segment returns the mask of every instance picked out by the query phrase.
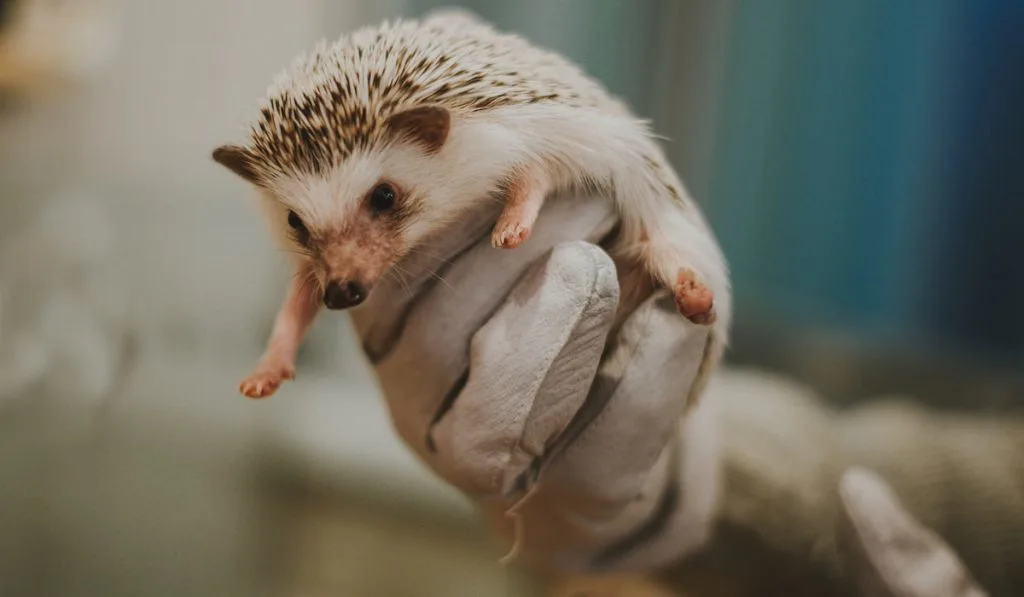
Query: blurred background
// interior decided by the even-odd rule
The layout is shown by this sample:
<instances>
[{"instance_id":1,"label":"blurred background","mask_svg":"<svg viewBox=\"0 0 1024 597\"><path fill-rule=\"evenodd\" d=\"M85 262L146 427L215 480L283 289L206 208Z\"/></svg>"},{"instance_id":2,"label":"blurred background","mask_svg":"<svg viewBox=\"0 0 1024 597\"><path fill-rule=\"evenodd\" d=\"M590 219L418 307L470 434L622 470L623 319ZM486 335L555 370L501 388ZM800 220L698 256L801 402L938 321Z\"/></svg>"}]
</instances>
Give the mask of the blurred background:
<instances>
[{"instance_id":1,"label":"blurred background","mask_svg":"<svg viewBox=\"0 0 1024 597\"><path fill-rule=\"evenodd\" d=\"M322 318L302 355L303 373L289 396L257 404L238 397L235 384L259 356L288 276L244 187L208 159L213 146L240 137L245 117L274 75L314 42L367 23L459 3L421 0L65 0L0 0L0 489L0 596L218 595L532 595L528 580L498 567L495 550L461 498L420 469L395 438L344 318ZM579 61L667 136L670 155L713 223L732 266L738 304L732 366L766 368L806 381L839 405L884 392L904 392L937 407L1004 412L1021 407L1024 338L1024 4L1008 0L960 2L665 0L479 0L460 3L496 23Z\"/></svg>"}]
</instances>

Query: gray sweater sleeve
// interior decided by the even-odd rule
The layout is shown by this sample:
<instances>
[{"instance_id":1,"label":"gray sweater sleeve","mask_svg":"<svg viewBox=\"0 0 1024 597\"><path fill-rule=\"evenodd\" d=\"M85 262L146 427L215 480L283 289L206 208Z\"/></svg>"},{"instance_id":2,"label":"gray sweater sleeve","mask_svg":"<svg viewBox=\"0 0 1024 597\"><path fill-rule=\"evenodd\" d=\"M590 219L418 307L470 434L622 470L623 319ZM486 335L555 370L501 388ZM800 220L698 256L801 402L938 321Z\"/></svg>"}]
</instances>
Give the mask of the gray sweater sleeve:
<instances>
[{"instance_id":1,"label":"gray sweater sleeve","mask_svg":"<svg viewBox=\"0 0 1024 597\"><path fill-rule=\"evenodd\" d=\"M890 485L910 514L946 541L991 596L1024 596L1024 591L1024 487L1024 420L1006 417L989 418L931 412L902 399L884 399L849 411L829 411L817 396L800 387L754 373L724 373L711 385L709 399L715 401L721 449L722 485L712 538L702 550L665 573L666 583L693 594L752 596L757 595L858 595L856 555L843 529L843 504L839 497L840 478L851 465L872 469Z\"/></svg>"}]
</instances>

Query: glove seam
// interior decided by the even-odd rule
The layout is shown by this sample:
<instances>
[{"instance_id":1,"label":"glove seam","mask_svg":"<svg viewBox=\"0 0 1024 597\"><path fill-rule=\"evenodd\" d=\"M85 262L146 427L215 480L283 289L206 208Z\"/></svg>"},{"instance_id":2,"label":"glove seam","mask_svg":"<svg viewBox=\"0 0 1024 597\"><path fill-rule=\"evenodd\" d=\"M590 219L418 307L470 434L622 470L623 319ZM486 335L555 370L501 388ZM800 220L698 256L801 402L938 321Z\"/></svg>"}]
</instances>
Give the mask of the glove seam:
<instances>
[{"instance_id":1,"label":"glove seam","mask_svg":"<svg viewBox=\"0 0 1024 597\"><path fill-rule=\"evenodd\" d=\"M564 353L565 345L577 332L586 315L600 299L606 297L597 291L601 279L611 268L608 264L596 259L591 251L581 251L574 243L567 245L584 254L591 262L593 274L584 304L577 312L572 325L568 327L562 342L557 344L561 347L549 363L547 370L538 386L536 394L540 395L549 381L553 366ZM547 449L569 426L574 418L570 418L566 424L545 443L545 450L540 454L531 454L531 465L521 472L517 472L512 487L527 494L532 487L539 483L543 465L534 466L535 463L544 459ZM504 455L506 465L513 460L513 455L522 448L522 441L526 431L536 414L536 402L534 402L521 427L516 442ZM532 479L523 477L532 470L536 471ZM600 368L600 357L596 367ZM520 483L521 478L526 483Z\"/></svg>"},{"instance_id":2,"label":"glove seam","mask_svg":"<svg viewBox=\"0 0 1024 597\"><path fill-rule=\"evenodd\" d=\"M616 561L627 558L638 549L661 537L672 518L684 506L680 472L682 467L681 447L678 435L674 435L668 445L670 462L664 486L658 501L649 516L641 520L624 535L599 551L592 559L592 564L596 567L608 567Z\"/></svg>"},{"instance_id":3,"label":"glove seam","mask_svg":"<svg viewBox=\"0 0 1024 597\"><path fill-rule=\"evenodd\" d=\"M422 280L416 288L414 293L406 300L402 309L396 316L397 321L386 337L376 342L371 342L372 331L368 331L364 336L361 346L362 350L371 366L376 366L389 357L395 347L399 345L405 330L407 322L412 312L416 310L423 296L435 289L438 284L443 280L445 274L454 267L458 260L487 242L489 237L486 230L478 236L474 236L445 259L437 268L432 270L432 275L424 275ZM370 345L378 345L377 349Z\"/></svg>"}]
</instances>

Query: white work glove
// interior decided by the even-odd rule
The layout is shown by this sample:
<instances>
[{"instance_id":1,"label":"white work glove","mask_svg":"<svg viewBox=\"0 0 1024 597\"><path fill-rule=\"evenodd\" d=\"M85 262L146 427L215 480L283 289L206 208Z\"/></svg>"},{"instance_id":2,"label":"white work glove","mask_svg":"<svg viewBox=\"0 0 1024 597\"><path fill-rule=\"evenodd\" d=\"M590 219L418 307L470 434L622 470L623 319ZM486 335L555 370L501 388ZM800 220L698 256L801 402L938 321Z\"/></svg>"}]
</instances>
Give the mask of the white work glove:
<instances>
[{"instance_id":1,"label":"white work glove","mask_svg":"<svg viewBox=\"0 0 1024 597\"><path fill-rule=\"evenodd\" d=\"M380 382L396 430L412 450L440 476L470 497L499 531L526 559L560 571L652 567L672 563L702 542L708 531L714 498L714 451L705 445L692 449L689 444L702 442L700 407L681 423L690 390L701 364L709 328L694 325L678 314L669 294L657 293L636 309L612 341L607 342L620 296L615 268L609 256L594 244L610 233L618 221L610 202L599 198L561 198L549 201L529 241L515 250L492 249L488 236L500 205L489 205L428 248L418 250L353 313L353 321Z\"/></svg>"},{"instance_id":2,"label":"white work glove","mask_svg":"<svg viewBox=\"0 0 1024 597\"><path fill-rule=\"evenodd\" d=\"M491 248L488 235L499 205L489 206L432 246L420 249L353 314L354 323L380 381L395 427L404 441L436 473L470 497L510 545L517 544L526 559L558 572L653 571L680 562L709 539L717 506L721 458L742 437L725 436L711 396L686 413L690 391L703 359L707 330L679 316L670 297L660 292L641 304L620 329L612 328L620 293L612 261L597 245L617 223L610 202L589 197L549 201L528 243L512 251ZM880 481L856 469L845 476L840 488L850 580L860 585L863 597L982 597L959 561L941 540L915 523Z\"/></svg>"}]
</instances>

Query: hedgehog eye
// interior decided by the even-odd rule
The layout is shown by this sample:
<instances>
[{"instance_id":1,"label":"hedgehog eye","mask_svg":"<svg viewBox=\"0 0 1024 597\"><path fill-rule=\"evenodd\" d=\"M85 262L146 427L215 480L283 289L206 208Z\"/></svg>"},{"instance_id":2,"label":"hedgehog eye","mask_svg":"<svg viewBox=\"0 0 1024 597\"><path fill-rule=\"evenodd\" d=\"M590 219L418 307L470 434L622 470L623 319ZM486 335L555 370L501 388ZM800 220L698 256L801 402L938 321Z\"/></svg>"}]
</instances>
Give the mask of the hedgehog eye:
<instances>
[{"instance_id":1,"label":"hedgehog eye","mask_svg":"<svg viewBox=\"0 0 1024 597\"><path fill-rule=\"evenodd\" d=\"M300 217L293 211L289 210L287 218L288 225L295 233L300 243L305 243L308 238L308 230Z\"/></svg>"},{"instance_id":2,"label":"hedgehog eye","mask_svg":"<svg viewBox=\"0 0 1024 597\"><path fill-rule=\"evenodd\" d=\"M386 212L394 208L397 194L394 188L390 185L386 183L381 183L372 190L370 197L370 206L373 211L377 213L381 213Z\"/></svg>"},{"instance_id":3,"label":"hedgehog eye","mask_svg":"<svg viewBox=\"0 0 1024 597\"><path fill-rule=\"evenodd\" d=\"M300 217L293 211L289 210L287 218L287 222L292 229L298 232L303 231L306 229L304 224Z\"/></svg>"}]
</instances>

